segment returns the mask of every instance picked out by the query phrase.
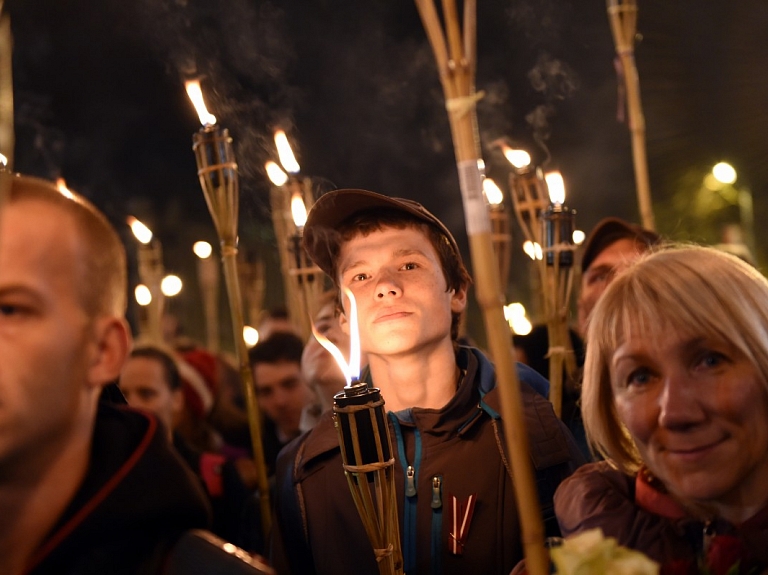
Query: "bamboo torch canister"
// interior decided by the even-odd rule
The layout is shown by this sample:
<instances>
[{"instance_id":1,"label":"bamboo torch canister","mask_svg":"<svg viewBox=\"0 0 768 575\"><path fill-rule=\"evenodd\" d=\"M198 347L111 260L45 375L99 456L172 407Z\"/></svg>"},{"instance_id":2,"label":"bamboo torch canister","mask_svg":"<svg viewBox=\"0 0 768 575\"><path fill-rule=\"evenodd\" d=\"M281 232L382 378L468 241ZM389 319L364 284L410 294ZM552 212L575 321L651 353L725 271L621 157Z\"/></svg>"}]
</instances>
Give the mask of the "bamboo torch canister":
<instances>
[{"instance_id":1,"label":"bamboo torch canister","mask_svg":"<svg viewBox=\"0 0 768 575\"><path fill-rule=\"evenodd\" d=\"M248 417L259 492L261 520L265 538L269 536L271 524L271 507L262 438L261 416L256 399L252 374L248 361L247 349L243 335L244 322L243 305L237 269L238 237L239 189L237 166L232 145L232 140L227 129L215 125L216 120L205 108L198 83L196 91L188 82L187 90L196 105L203 126L193 137L193 149L196 159L200 183L220 241L223 267L231 314L235 348Z\"/></svg>"},{"instance_id":2,"label":"bamboo torch canister","mask_svg":"<svg viewBox=\"0 0 768 575\"><path fill-rule=\"evenodd\" d=\"M394 476L394 461L387 420L384 410L384 402L378 388L368 388L365 383L354 383L334 396L334 423L338 433L344 470L352 496L372 546L381 575L403 574L403 562L400 544Z\"/></svg>"},{"instance_id":3,"label":"bamboo torch canister","mask_svg":"<svg viewBox=\"0 0 768 575\"><path fill-rule=\"evenodd\" d=\"M442 14L446 24L444 32L433 0L416 0L416 4L435 56L445 96L454 145L476 286L476 296L483 315L489 346L496 368L502 404L504 430L511 462L527 569L531 575L546 575L549 571L549 562L544 543L544 530L531 464L528 438L508 327L504 318L499 273L493 249L489 217L482 191L482 178L478 167L479 151L476 122L475 105L481 95L475 92L476 1L464 2L463 39L459 24L455 0L442 0Z\"/></svg>"}]
</instances>

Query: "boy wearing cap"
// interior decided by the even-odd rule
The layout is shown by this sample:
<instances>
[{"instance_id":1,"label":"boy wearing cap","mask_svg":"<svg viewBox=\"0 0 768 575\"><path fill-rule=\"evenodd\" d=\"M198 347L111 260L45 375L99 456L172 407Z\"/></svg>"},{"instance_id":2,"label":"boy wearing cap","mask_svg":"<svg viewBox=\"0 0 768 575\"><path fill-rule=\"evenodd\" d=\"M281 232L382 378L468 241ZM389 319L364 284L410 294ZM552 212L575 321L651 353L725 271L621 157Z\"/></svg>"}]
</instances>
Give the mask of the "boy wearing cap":
<instances>
[{"instance_id":1,"label":"boy wearing cap","mask_svg":"<svg viewBox=\"0 0 768 575\"><path fill-rule=\"evenodd\" d=\"M395 475L405 573L423 573L508 573L523 556L514 495L505 454L493 366L479 350L457 346L458 324L466 305L470 280L454 238L442 223L418 203L359 190L339 190L322 196L308 216L304 238L309 255L342 288L349 288L356 298L362 351L368 354L369 365L363 379L380 390L386 403L395 458ZM314 428L287 447L278 459L274 564L281 573L377 573L376 561L347 486L331 415L328 411ZM553 490L581 461L579 453L546 399L531 386L546 390L546 380L521 365L518 370L542 505L550 509ZM349 334L349 300L345 296L340 325Z\"/></svg>"}]
</instances>

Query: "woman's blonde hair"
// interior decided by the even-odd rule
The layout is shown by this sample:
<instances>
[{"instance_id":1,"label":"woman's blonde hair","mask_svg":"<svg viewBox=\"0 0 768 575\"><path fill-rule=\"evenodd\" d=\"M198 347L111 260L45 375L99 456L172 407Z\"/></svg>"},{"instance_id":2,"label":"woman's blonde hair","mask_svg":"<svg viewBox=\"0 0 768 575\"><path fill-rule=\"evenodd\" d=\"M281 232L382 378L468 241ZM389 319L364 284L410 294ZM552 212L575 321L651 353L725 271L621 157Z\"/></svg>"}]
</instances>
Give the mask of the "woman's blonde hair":
<instances>
[{"instance_id":1,"label":"woman's blonde hair","mask_svg":"<svg viewBox=\"0 0 768 575\"><path fill-rule=\"evenodd\" d=\"M592 314L585 344L587 349L582 392L582 412L588 439L593 450L615 463L618 468L628 473L636 471L643 463L632 439L617 413L610 376L610 366L614 352L629 336L653 339L670 328L728 343L738 349L754 365L768 394L768 281L753 267L736 257L712 248L689 245L673 245L657 249L644 256L616 278L601 297Z\"/></svg>"}]
</instances>

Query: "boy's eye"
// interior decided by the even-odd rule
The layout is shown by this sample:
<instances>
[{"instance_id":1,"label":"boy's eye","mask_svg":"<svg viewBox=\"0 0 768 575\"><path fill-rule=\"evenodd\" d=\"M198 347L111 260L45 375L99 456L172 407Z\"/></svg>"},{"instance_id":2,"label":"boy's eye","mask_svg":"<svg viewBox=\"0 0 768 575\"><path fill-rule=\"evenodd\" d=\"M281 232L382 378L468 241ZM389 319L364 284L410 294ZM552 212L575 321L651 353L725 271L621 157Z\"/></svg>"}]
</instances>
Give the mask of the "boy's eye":
<instances>
[{"instance_id":1,"label":"boy's eye","mask_svg":"<svg viewBox=\"0 0 768 575\"><path fill-rule=\"evenodd\" d=\"M0 305L0 315L7 316L13 315L18 312L18 308L16 306L12 305Z\"/></svg>"},{"instance_id":2,"label":"boy's eye","mask_svg":"<svg viewBox=\"0 0 768 575\"><path fill-rule=\"evenodd\" d=\"M364 281L367 277L367 275L363 273L359 273L352 276L352 281Z\"/></svg>"},{"instance_id":3,"label":"boy's eye","mask_svg":"<svg viewBox=\"0 0 768 575\"><path fill-rule=\"evenodd\" d=\"M19 305L15 304L0 304L0 316L6 317L19 316L28 309Z\"/></svg>"}]
</instances>

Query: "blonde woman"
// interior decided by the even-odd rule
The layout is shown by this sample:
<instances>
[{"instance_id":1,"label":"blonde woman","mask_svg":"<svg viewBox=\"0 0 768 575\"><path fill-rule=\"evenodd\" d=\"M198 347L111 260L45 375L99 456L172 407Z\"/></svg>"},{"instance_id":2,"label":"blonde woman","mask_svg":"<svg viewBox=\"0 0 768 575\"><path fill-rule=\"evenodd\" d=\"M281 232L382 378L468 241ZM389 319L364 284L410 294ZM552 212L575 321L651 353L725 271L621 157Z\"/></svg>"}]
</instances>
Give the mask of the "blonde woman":
<instances>
[{"instance_id":1,"label":"blonde woman","mask_svg":"<svg viewBox=\"0 0 768 575\"><path fill-rule=\"evenodd\" d=\"M705 565L710 573L725 573L738 562L742 573L759 572L768 566L768 282L756 269L736 258L711 248L680 246L660 250L643 258L614 281L594 309L588 333L582 408L587 435L593 448L605 460L582 467L559 487L555 500L557 516L564 536L597 526L624 545L642 551L662 564L662 573L690 573Z\"/></svg>"}]
</instances>

